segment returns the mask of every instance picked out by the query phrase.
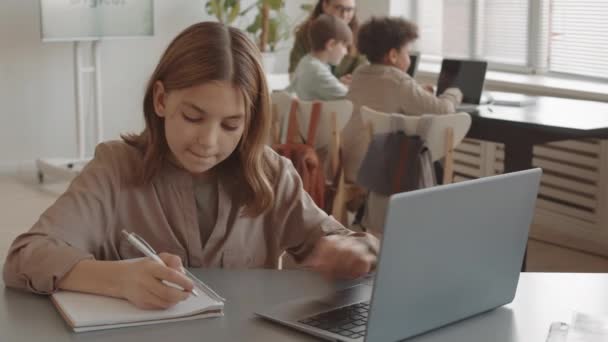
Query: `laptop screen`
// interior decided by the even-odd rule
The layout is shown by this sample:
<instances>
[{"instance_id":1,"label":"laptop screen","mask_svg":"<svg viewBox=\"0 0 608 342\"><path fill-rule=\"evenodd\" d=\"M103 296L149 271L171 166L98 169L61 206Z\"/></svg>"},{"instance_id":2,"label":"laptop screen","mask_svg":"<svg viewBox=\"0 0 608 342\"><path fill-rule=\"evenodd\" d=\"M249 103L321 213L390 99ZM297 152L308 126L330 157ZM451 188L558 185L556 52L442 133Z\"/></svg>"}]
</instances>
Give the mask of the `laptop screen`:
<instances>
[{"instance_id":1,"label":"laptop screen","mask_svg":"<svg viewBox=\"0 0 608 342\"><path fill-rule=\"evenodd\" d=\"M459 88L463 94L463 103L475 104L479 104L484 84L487 66L487 62L483 61L444 59L442 65L437 86L437 95L442 94L447 88L454 87Z\"/></svg>"},{"instance_id":2,"label":"laptop screen","mask_svg":"<svg viewBox=\"0 0 608 342\"><path fill-rule=\"evenodd\" d=\"M407 71L407 75L408 74L412 77L414 77L418 67L419 59L419 55L417 54L413 54L409 56L410 58L410 65Z\"/></svg>"}]
</instances>

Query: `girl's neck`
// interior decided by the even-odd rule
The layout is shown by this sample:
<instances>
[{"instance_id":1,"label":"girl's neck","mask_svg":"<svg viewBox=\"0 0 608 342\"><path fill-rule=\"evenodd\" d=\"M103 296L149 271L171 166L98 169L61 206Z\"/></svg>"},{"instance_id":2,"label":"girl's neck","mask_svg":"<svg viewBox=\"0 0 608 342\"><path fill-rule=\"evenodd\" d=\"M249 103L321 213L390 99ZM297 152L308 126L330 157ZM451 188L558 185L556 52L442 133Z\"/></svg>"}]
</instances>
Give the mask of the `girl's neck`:
<instances>
[{"instance_id":1,"label":"girl's neck","mask_svg":"<svg viewBox=\"0 0 608 342\"><path fill-rule=\"evenodd\" d=\"M174 155L173 153L169 153L167 157L168 162L181 169L191 174L194 180L199 181L207 182L208 181L214 177L214 174L213 169L206 171L202 173L192 173L187 170L179 161Z\"/></svg>"}]
</instances>

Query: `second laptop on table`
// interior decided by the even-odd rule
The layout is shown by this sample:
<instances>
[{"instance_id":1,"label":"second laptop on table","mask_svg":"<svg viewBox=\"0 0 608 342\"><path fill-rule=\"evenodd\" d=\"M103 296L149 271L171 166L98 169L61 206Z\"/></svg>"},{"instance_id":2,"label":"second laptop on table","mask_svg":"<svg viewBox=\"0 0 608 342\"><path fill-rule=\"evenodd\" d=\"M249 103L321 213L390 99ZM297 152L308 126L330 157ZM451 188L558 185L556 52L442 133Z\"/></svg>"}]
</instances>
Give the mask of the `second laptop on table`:
<instances>
[{"instance_id":1,"label":"second laptop on table","mask_svg":"<svg viewBox=\"0 0 608 342\"><path fill-rule=\"evenodd\" d=\"M438 79L437 88L437 95L441 94L448 88L456 88L460 89L463 95L462 104L456 109L459 111L468 111L473 110L481 104L486 104L482 100L482 96L485 80L487 68L487 61L469 60L443 59L441 69Z\"/></svg>"}]
</instances>

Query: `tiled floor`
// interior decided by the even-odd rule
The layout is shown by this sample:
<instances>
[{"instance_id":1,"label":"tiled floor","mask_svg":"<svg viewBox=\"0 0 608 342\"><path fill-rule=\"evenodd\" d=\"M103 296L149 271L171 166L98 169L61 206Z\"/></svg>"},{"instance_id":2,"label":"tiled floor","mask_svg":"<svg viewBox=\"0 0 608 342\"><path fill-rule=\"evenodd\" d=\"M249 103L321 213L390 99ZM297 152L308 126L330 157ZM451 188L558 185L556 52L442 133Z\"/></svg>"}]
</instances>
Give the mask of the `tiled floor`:
<instances>
[{"instance_id":1,"label":"tiled floor","mask_svg":"<svg viewBox=\"0 0 608 342\"><path fill-rule=\"evenodd\" d=\"M27 230L37 219L42 212L66 189L67 183L46 184L42 186L38 185L32 173L20 173L16 175L0 175L0 264L4 259L9 246L13 240L19 233ZM531 240L529 244L528 257L528 270L540 272L608 272L608 258L600 257L538 241Z\"/></svg>"}]
</instances>

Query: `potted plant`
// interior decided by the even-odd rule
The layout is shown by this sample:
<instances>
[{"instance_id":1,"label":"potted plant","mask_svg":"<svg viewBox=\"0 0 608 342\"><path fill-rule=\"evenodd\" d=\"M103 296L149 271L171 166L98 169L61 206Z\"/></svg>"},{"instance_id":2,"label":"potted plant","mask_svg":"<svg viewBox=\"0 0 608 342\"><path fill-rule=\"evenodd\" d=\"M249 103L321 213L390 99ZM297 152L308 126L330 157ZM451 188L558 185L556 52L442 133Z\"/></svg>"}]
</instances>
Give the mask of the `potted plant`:
<instances>
[{"instance_id":1,"label":"potted plant","mask_svg":"<svg viewBox=\"0 0 608 342\"><path fill-rule=\"evenodd\" d=\"M285 0L256 0L253 4L242 12L244 16L251 10L256 9L257 13L252 23L246 27L246 31L253 35L256 42L259 48L262 53L264 66L265 70L272 72L276 60L275 52L279 43L288 39L291 34L291 27L288 16L285 11Z\"/></svg>"},{"instance_id":2,"label":"potted plant","mask_svg":"<svg viewBox=\"0 0 608 342\"><path fill-rule=\"evenodd\" d=\"M238 17L241 13L241 6L240 0L210 0L206 2L205 7L206 12L210 15L215 16L218 21L227 25L231 25Z\"/></svg>"},{"instance_id":3,"label":"potted plant","mask_svg":"<svg viewBox=\"0 0 608 342\"><path fill-rule=\"evenodd\" d=\"M264 67L267 71L272 72L276 60L275 52L279 43L288 39L291 34L291 24L285 10L286 0L253 0L250 5L241 11L241 0L208 0L205 4L205 8L207 13L214 16L218 21L229 25L233 24L239 17L250 18L255 14L251 23L245 27L245 31L251 34L262 54Z\"/></svg>"}]
</instances>

